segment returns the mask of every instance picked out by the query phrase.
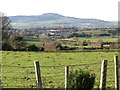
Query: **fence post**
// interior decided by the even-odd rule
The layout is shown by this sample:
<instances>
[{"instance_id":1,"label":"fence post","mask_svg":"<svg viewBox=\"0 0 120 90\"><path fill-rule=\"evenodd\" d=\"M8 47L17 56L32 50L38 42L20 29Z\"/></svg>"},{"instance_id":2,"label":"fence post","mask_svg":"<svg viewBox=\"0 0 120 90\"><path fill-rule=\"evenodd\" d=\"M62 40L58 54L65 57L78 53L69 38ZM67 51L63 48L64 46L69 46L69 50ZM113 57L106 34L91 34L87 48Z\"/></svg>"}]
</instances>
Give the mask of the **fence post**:
<instances>
[{"instance_id":1,"label":"fence post","mask_svg":"<svg viewBox=\"0 0 120 90\"><path fill-rule=\"evenodd\" d=\"M65 90L69 89L68 88L68 83L67 85L68 80L69 68L69 66L65 66Z\"/></svg>"},{"instance_id":2,"label":"fence post","mask_svg":"<svg viewBox=\"0 0 120 90\"><path fill-rule=\"evenodd\" d=\"M103 60L102 63L101 69L101 73L100 86L100 90L105 90L106 86L106 82L107 70L107 66L108 60Z\"/></svg>"},{"instance_id":3,"label":"fence post","mask_svg":"<svg viewBox=\"0 0 120 90\"><path fill-rule=\"evenodd\" d=\"M115 74L115 89L118 90L119 90L119 68L118 70L119 65L118 62L119 64L118 60L118 56L115 55L114 58L114 62Z\"/></svg>"},{"instance_id":4,"label":"fence post","mask_svg":"<svg viewBox=\"0 0 120 90\"><path fill-rule=\"evenodd\" d=\"M39 61L34 61L35 71L36 75L37 87L39 90L43 89L42 88L42 84L41 77L40 68Z\"/></svg>"}]
</instances>

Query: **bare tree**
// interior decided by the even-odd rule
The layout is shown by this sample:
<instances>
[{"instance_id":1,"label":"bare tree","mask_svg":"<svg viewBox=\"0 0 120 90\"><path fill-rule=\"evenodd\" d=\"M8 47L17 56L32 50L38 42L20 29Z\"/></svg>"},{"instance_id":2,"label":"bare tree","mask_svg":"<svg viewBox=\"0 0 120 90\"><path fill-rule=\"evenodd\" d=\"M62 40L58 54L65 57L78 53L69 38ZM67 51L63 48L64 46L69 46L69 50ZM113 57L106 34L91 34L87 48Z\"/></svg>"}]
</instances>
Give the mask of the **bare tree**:
<instances>
[{"instance_id":1,"label":"bare tree","mask_svg":"<svg viewBox=\"0 0 120 90\"><path fill-rule=\"evenodd\" d=\"M5 14L1 12L0 13L0 30L2 41L3 41L9 38L10 36L10 32L9 32L11 28L11 26L10 22L9 17L5 16Z\"/></svg>"},{"instance_id":2,"label":"bare tree","mask_svg":"<svg viewBox=\"0 0 120 90\"><path fill-rule=\"evenodd\" d=\"M11 24L9 23L11 23L9 19L9 17L5 16L5 14L1 12L0 13L0 50L11 50L11 46L9 42L9 39L11 35L10 31L11 29Z\"/></svg>"}]
</instances>

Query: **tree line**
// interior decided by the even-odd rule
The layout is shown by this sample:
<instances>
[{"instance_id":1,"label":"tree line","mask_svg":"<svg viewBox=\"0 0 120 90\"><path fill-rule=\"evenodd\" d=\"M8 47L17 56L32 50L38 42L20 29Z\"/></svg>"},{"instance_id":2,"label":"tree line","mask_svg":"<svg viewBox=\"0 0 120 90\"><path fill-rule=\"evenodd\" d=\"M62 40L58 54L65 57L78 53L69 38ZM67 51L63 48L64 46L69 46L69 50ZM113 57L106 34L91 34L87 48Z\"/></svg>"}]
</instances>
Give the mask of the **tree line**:
<instances>
[{"instance_id":1,"label":"tree line","mask_svg":"<svg viewBox=\"0 0 120 90\"><path fill-rule=\"evenodd\" d=\"M25 50L37 50L38 49L35 45L27 46L25 45L27 44L24 39L22 35L18 34L14 34L10 31L13 29L11 23L11 22L7 16L5 16L5 14L1 12L0 13L0 31L1 29L0 35L1 39L2 37L1 42L1 50L5 50L9 51L14 50L20 50L18 51Z\"/></svg>"}]
</instances>

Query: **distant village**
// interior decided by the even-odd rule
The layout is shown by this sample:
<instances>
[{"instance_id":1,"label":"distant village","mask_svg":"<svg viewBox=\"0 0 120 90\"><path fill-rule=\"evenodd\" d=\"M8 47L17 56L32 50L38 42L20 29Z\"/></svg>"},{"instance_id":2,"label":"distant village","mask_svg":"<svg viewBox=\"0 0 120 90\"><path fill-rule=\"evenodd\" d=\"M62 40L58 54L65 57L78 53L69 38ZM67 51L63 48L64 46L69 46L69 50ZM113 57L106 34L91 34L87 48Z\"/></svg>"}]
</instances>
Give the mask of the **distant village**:
<instances>
[{"instance_id":1,"label":"distant village","mask_svg":"<svg viewBox=\"0 0 120 90\"><path fill-rule=\"evenodd\" d=\"M60 27L53 28L49 27L46 28L47 27L42 28L38 28L24 29L14 29L9 32L11 32L17 34L19 33L20 34L26 37L45 37L45 36L50 38L51 39L58 39L67 38L74 33L82 31L80 32L84 31L93 30L106 30L106 32L107 33L103 34L103 36L110 36L114 38L115 37L116 38L120 37L119 35L115 35L108 33L108 30L112 29L119 30L116 28L94 28L86 29L88 28L81 29L73 27L66 28ZM92 36L89 34L90 35L85 34L80 36L79 34L79 37L94 37L96 36ZM100 35L102 36L102 34Z\"/></svg>"}]
</instances>

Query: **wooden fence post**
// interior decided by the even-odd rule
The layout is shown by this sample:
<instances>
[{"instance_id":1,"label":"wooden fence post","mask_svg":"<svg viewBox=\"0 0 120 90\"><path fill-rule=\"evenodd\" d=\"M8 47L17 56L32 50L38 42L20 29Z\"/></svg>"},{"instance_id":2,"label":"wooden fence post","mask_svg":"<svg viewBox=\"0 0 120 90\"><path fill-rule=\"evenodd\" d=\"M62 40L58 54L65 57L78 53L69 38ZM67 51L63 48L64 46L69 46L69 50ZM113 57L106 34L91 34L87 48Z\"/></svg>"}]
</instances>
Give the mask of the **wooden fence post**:
<instances>
[{"instance_id":1,"label":"wooden fence post","mask_svg":"<svg viewBox=\"0 0 120 90\"><path fill-rule=\"evenodd\" d=\"M107 60L103 60L102 63L101 69L101 73L100 86L100 90L105 90L106 86L106 82L107 70L107 65L108 61Z\"/></svg>"},{"instance_id":2,"label":"wooden fence post","mask_svg":"<svg viewBox=\"0 0 120 90\"><path fill-rule=\"evenodd\" d=\"M118 60L118 56L115 55L114 58L114 62L115 74L115 89L118 90L119 90L119 68L118 70L119 65L118 62L119 64Z\"/></svg>"},{"instance_id":3,"label":"wooden fence post","mask_svg":"<svg viewBox=\"0 0 120 90\"><path fill-rule=\"evenodd\" d=\"M65 66L65 90L69 89L68 88L68 83L67 85L68 80L69 68L69 66Z\"/></svg>"},{"instance_id":4,"label":"wooden fence post","mask_svg":"<svg viewBox=\"0 0 120 90\"><path fill-rule=\"evenodd\" d=\"M42 88L42 84L41 77L40 68L39 61L34 61L35 71L36 75L37 87L39 90L43 89Z\"/></svg>"}]
</instances>

